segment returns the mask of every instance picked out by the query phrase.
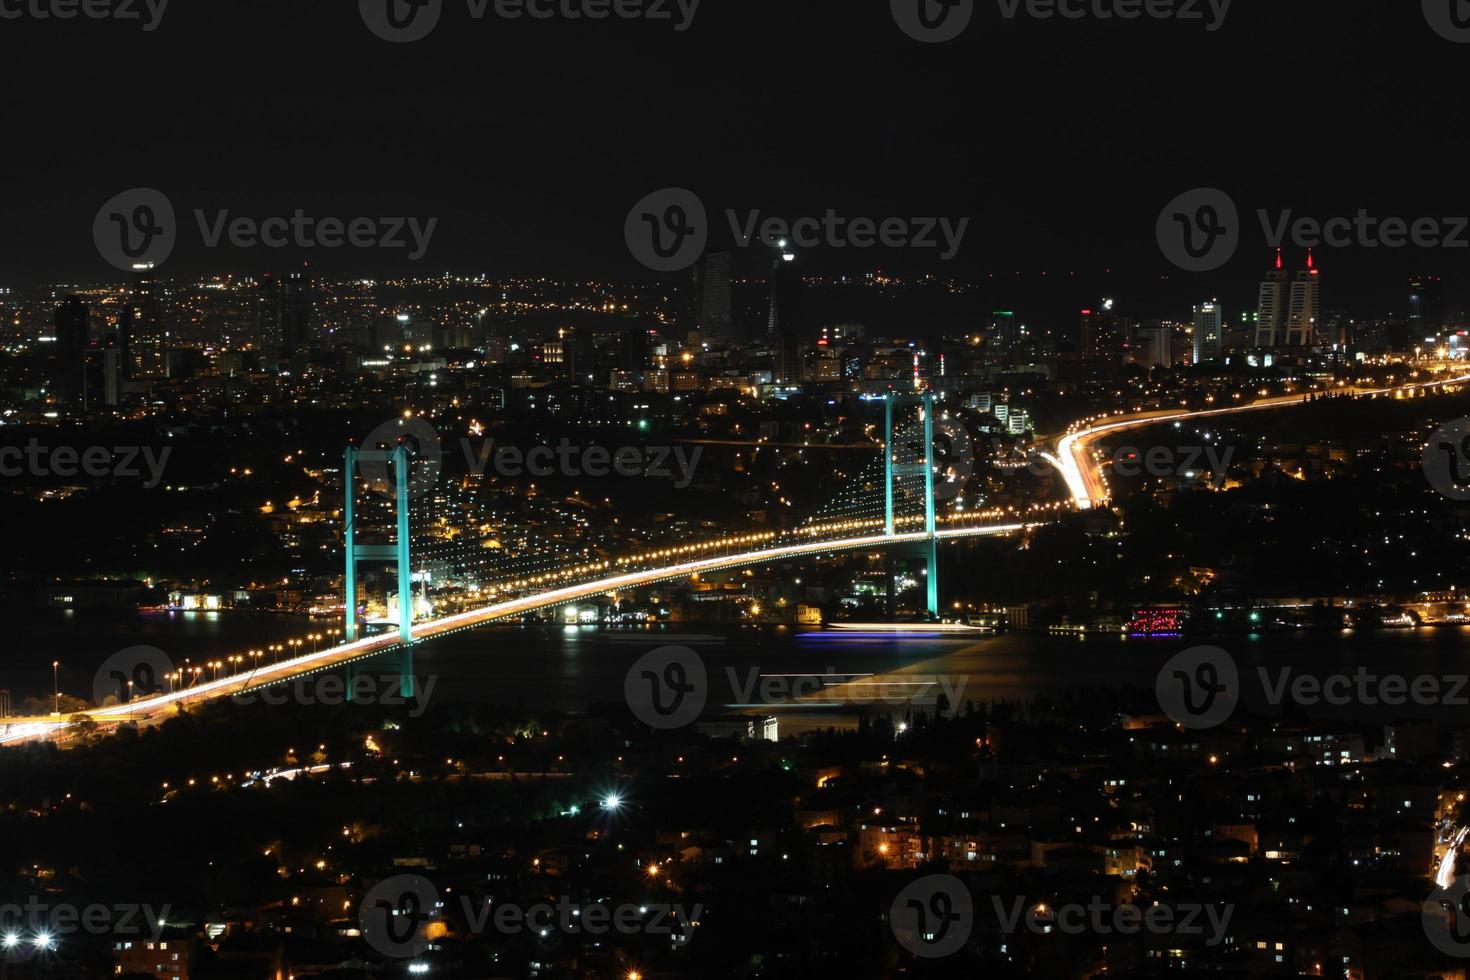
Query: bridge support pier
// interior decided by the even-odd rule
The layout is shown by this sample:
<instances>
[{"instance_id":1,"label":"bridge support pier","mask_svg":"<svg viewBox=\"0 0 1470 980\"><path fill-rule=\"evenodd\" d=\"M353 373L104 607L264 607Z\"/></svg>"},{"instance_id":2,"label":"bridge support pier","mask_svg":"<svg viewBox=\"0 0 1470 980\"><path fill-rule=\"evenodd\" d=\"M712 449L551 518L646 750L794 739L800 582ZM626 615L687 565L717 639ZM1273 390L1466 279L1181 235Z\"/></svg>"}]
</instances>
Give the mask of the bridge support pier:
<instances>
[{"instance_id":1,"label":"bridge support pier","mask_svg":"<svg viewBox=\"0 0 1470 980\"><path fill-rule=\"evenodd\" d=\"M926 567L926 597L928 614L936 620L939 616L939 600L937 550L937 527L934 488L934 397L931 391L918 395L890 393L885 400L885 535L892 536L896 533L895 516L895 477L918 475L924 476L924 529L926 539L918 543L917 549L924 559ZM922 462L899 463L898 450L894 443L894 410L907 405L919 405L923 417ZM890 615L893 604L890 599Z\"/></svg>"}]
</instances>

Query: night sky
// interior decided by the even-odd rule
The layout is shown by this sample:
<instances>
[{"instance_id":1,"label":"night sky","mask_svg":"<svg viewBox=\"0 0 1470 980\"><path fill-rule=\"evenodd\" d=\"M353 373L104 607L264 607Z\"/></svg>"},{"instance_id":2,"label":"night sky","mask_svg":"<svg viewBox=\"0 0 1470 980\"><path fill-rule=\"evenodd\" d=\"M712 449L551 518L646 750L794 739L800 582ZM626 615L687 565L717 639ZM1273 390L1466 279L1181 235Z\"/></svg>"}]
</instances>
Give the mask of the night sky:
<instances>
[{"instance_id":1,"label":"night sky","mask_svg":"<svg viewBox=\"0 0 1470 980\"><path fill-rule=\"evenodd\" d=\"M1198 22L1003 19L996 0L979 0L970 29L949 44L920 44L898 30L887 2L705 0L685 33L668 22L471 19L462 0L449 0L438 28L423 42L390 45L368 32L354 0L173 0L157 30L146 34L136 22L0 20L6 152L0 158L6 192L0 215L0 285L117 278L92 245L91 220L105 199L135 185L162 189L179 211L182 231L167 274L267 271L307 256L325 274L376 275L404 272L657 279L629 256L622 223L634 201L659 187L688 186L709 206L719 240L726 208L775 214L971 218L959 257L941 263L934 251L812 250L804 259L811 272L921 271L974 280L1009 276L1016 304L1046 304L1056 293L1045 279L1074 271L1140 315L1185 315L1179 305L1218 294L1234 309L1249 303L1271 254L1254 214L1256 207L1326 217L1358 210L1405 217L1467 215L1464 91L1470 48L1436 36L1416 1L1236 0L1217 33ZM249 215L416 216L440 219L426 259L410 264L402 252L203 249L192 209ZM1452 306L1462 303L1470 250L1320 249L1325 308L1373 314L1401 311L1404 277L1417 270L1444 274ZM1178 192L1217 185L1238 201L1246 227L1235 261L1215 274L1182 274L1167 264L1153 237L1160 208ZM737 272L759 276L768 255L757 245L738 254Z\"/></svg>"}]
</instances>

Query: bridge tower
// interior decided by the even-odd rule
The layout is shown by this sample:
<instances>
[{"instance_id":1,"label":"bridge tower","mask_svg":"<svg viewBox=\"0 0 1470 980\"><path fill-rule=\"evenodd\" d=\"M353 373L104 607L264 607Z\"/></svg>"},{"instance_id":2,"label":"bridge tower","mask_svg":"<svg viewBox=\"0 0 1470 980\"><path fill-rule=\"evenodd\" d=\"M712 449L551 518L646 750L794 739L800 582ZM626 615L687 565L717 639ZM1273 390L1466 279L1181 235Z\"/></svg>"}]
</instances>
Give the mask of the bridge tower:
<instances>
[{"instance_id":1,"label":"bridge tower","mask_svg":"<svg viewBox=\"0 0 1470 980\"><path fill-rule=\"evenodd\" d=\"M938 619L939 609L936 517L934 478L934 393L910 394L891 392L885 400L885 535L895 535L895 480L907 476L922 475L924 479L924 532L927 537L917 545L926 565L927 605L930 616ZM917 404L922 416L922 461L901 461L899 448L894 441L896 410Z\"/></svg>"},{"instance_id":2,"label":"bridge tower","mask_svg":"<svg viewBox=\"0 0 1470 980\"><path fill-rule=\"evenodd\" d=\"M396 568L399 603L399 636L401 648L395 657L400 678L400 693L403 698L414 697L414 683L411 630L413 613L409 548L409 463L407 446L400 445L393 449L360 449L351 445L346 449L344 472L345 491L344 518L345 572L345 638L350 643L358 638L358 624L356 580L358 563L367 561L393 563ZM358 545L357 540L355 497L357 466L361 461L391 465L396 521L396 543L383 545ZM353 667L348 665L347 698L352 696Z\"/></svg>"}]
</instances>

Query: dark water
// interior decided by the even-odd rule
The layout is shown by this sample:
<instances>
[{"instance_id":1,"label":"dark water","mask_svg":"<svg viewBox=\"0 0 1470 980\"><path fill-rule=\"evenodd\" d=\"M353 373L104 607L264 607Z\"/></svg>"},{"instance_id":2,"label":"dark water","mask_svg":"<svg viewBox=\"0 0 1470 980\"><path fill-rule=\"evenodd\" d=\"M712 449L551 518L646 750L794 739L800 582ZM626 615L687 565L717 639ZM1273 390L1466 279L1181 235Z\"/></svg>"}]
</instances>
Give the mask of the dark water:
<instances>
[{"instance_id":1,"label":"dark water","mask_svg":"<svg viewBox=\"0 0 1470 980\"><path fill-rule=\"evenodd\" d=\"M1270 634L1160 639L1088 639L1023 632L1005 634L909 635L738 628L717 631L668 627L620 630L553 626L534 628L504 626L449 635L415 648L415 672L421 680L434 679L433 698L576 711L596 702L620 702L627 669L643 654L666 645L695 649L708 668L710 709L769 702L757 685L775 683L778 696L795 674L824 679L810 688L820 696L823 686L851 680L871 684L871 674L898 684L882 690L894 701L914 697L922 705L943 689L954 702L1027 699L1040 694L1083 689L1152 692L1161 666L1178 651L1207 643L1227 650L1240 666L1247 706L1263 708L1258 671L1321 675L1365 670L1374 675L1433 676L1450 692L1458 676L1470 675L1470 626L1320 634ZM51 694L51 661L61 660L60 685L64 692L87 698L98 667L115 651L140 644L158 647L177 665L216 659L334 627L325 620L234 612L137 615L50 610L13 619L0 660L0 688L10 688L15 699ZM1470 708L1455 705L1366 707L1356 701L1348 706L1316 705L1318 713L1373 716L1458 713L1470 725ZM844 723L856 716L850 706L782 711L783 731L819 723Z\"/></svg>"}]
</instances>

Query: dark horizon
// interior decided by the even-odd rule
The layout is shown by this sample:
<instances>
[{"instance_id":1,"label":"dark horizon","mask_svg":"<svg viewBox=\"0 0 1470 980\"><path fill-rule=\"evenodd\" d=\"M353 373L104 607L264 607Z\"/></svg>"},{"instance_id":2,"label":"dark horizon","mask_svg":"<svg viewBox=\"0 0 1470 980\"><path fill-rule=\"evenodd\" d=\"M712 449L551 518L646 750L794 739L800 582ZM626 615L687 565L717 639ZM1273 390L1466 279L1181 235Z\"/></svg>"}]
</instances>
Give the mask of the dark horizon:
<instances>
[{"instance_id":1,"label":"dark horizon","mask_svg":"<svg viewBox=\"0 0 1470 980\"><path fill-rule=\"evenodd\" d=\"M958 40L924 45L904 35L882 3L862 13L830 5L700 3L687 31L658 21L478 20L452 1L429 38L391 45L370 34L353 3L313 6L257 0L230 10L174 3L154 30L114 21L9 19L6 30L24 42L7 62L6 113L24 148L0 164L11 190L0 226L0 285L104 280L113 275L90 241L91 222L105 200L134 186L159 188L178 212L179 243L160 275L182 277L282 269L307 259L326 277L457 274L684 282L640 267L621 240L629 207L659 187L689 187L707 205L715 241L728 236L726 209L765 216L936 217L970 221L957 256L939 262L936 249L806 249L807 274L861 274L875 269L982 283L1020 272L1036 284L1013 305L1069 307L1043 285L1074 272L1128 297L1140 317L1183 317L1192 303L1219 296L1230 309L1254 303L1256 284L1274 254L1255 212L1308 216L1453 217L1464 108L1421 94L1451 89L1462 50L1434 34L1413 4L1341 14L1340 5L1308 0L1283 9L1233 4L1218 31L1198 22L1007 19L986 3ZM438 219L424 258L410 263L403 250L204 248L193 211L263 219L301 209L311 216ZM1377 317L1399 312L1408 275L1444 275L1449 309L1467 305L1454 249L1354 247L1316 250L1324 275L1324 308ZM1221 187L1239 204L1244 234L1233 260L1215 273L1181 273L1159 253L1154 221L1172 196L1195 187ZM99 79L115 96L102 123L80 121L73 108L95 97ZM737 272L761 275L764 246L737 249Z\"/></svg>"}]
</instances>

